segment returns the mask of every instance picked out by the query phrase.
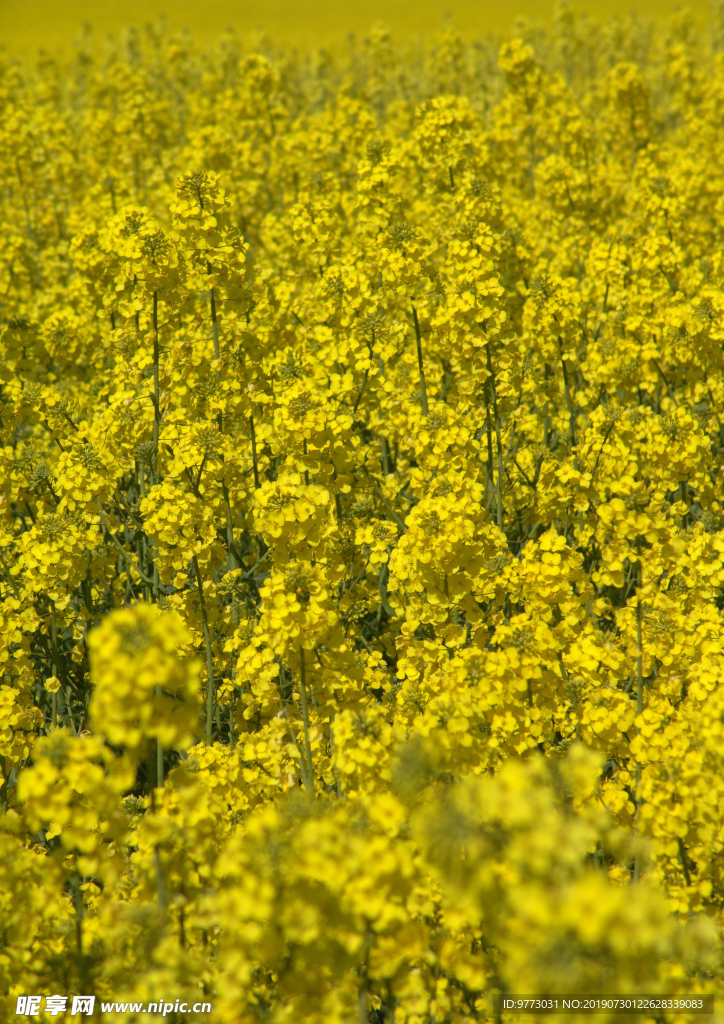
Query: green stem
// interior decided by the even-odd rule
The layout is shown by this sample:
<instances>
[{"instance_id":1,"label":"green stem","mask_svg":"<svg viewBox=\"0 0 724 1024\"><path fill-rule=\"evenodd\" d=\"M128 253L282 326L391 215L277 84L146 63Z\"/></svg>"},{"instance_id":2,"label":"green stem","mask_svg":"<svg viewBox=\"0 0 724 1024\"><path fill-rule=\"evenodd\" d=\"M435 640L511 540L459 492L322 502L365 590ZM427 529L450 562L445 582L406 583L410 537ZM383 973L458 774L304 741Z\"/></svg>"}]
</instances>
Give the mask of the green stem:
<instances>
[{"instance_id":1,"label":"green stem","mask_svg":"<svg viewBox=\"0 0 724 1024\"><path fill-rule=\"evenodd\" d=\"M502 488L503 474L503 457L500 422L500 418L497 403L496 386L490 351L490 343L486 347L487 367L490 375L489 380L490 394L492 399L497 450L498 464L496 496L497 514L497 525L502 531L503 525Z\"/></svg>"},{"instance_id":2,"label":"green stem","mask_svg":"<svg viewBox=\"0 0 724 1024\"><path fill-rule=\"evenodd\" d=\"M251 413L249 417L251 442L255 488L258 489L260 485L259 481L258 462L257 457L256 440L253 413Z\"/></svg>"},{"instance_id":3,"label":"green stem","mask_svg":"<svg viewBox=\"0 0 724 1024\"><path fill-rule=\"evenodd\" d=\"M389 446L386 437L380 434L382 462L382 469L385 476L389 475L391 471L390 466L390 461Z\"/></svg>"},{"instance_id":4,"label":"green stem","mask_svg":"<svg viewBox=\"0 0 724 1024\"><path fill-rule=\"evenodd\" d=\"M148 577L139 566L136 565L129 554L109 528L101 515L101 525L103 530L107 531L108 535L115 545L128 567L133 569L138 575L142 579L150 585L159 588L159 583ZM133 583L128 572L129 583Z\"/></svg>"},{"instance_id":5,"label":"green stem","mask_svg":"<svg viewBox=\"0 0 724 1024\"><path fill-rule=\"evenodd\" d=\"M2 549L0 547L0 564L2 567L3 575L9 583L16 597L20 598L20 592L14 579L11 575L4 557Z\"/></svg>"},{"instance_id":6,"label":"green stem","mask_svg":"<svg viewBox=\"0 0 724 1024\"><path fill-rule=\"evenodd\" d=\"M334 715L332 712L329 721L330 751L335 781L335 785L338 799L343 799L343 790L338 777L335 762L335 748L333 731Z\"/></svg>"},{"instance_id":7,"label":"green stem","mask_svg":"<svg viewBox=\"0 0 724 1024\"><path fill-rule=\"evenodd\" d=\"M197 556L193 555L193 560L201 608L206 652L208 681L206 715L206 743L211 745L212 739L213 715L214 707L214 685L211 637L200 569Z\"/></svg>"},{"instance_id":8,"label":"green stem","mask_svg":"<svg viewBox=\"0 0 724 1024\"><path fill-rule=\"evenodd\" d=\"M492 429L490 413L490 404L488 398L488 388L487 381L485 386L486 408L487 453L488 457L486 465L486 485L489 493L488 504L488 508L495 498L496 492L493 464L492 433Z\"/></svg>"},{"instance_id":9,"label":"green stem","mask_svg":"<svg viewBox=\"0 0 724 1024\"><path fill-rule=\"evenodd\" d=\"M314 791L314 777L311 746L309 731L309 725L308 708L306 686L306 670L304 649L300 646L299 650L300 658L300 687L301 705L304 728L305 746L305 752L307 765L306 778L306 787L309 795L313 797Z\"/></svg>"},{"instance_id":10,"label":"green stem","mask_svg":"<svg viewBox=\"0 0 724 1024\"><path fill-rule=\"evenodd\" d=\"M564 391L567 408L569 415L569 427L572 447L576 445L575 422L575 415L570 390L568 372L562 352L562 343L560 337L558 339L564 383Z\"/></svg>"},{"instance_id":11,"label":"green stem","mask_svg":"<svg viewBox=\"0 0 724 1024\"><path fill-rule=\"evenodd\" d=\"M231 704L229 706L229 747L231 752L233 752L235 745L234 725L233 708Z\"/></svg>"},{"instance_id":12,"label":"green stem","mask_svg":"<svg viewBox=\"0 0 724 1024\"><path fill-rule=\"evenodd\" d=\"M71 706L71 691L70 687L66 687L64 694L65 711L67 715L73 736L77 738L79 731L74 719Z\"/></svg>"},{"instance_id":13,"label":"green stem","mask_svg":"<svg viewBox=\"0 0 724 1024\"><path fill-rule=\"evenodd\" d=\"M145 571L148 569L148 561L147 540L144 533L140 533L139 540L139 549L138 553L139 563ZM139 467L138 481L139 479L139 496L142 500L145 496L145 467L142 461ZM143 587L146 602L150 604L151 596L151 592L149 588L150 584Z\"/></svg>"},{"instance_id":14,"label":"green stem","mask_svg":"<svg viewBox=\"0 0 724 1024\"><path fill-rule=\"evenodd\" d=\"M643 675L642 652L642 612L640 595L637 595L636 614L637 638L636 679L637 715L641 715L643 708ZM635 802L637 820L641 802L640 796L641 776L641 765L637 760L635 773L636 789L636 797ZM640 856L637 852L634 867L634 881L638 881L640 877ZM638 571L640 584L642 577L641 564L639 555Z\"/></svg>"},{"instance_id":15,"label":"green stem","mask_svg":"<svg viewBox=\"0 0 724 1024\"><path fill-rule=\"evenodd\" d=\"M416 338L418 364L420 383L422 412L425 417L429 416L429 412L424 371L421 336L417 311L413 304L412 308Z\"/></svg>"},{"instance_id":16,"label":"green stem","mask_svg":"<svg viewBox=\"0 0 724 1024\"><path fill-rule=\"evenodd\" d=\"M153 438L154 445L158 448L160 421L160 410L159 397L160 393L159 378L159 343L158 320L158 291L156 290L153 295L153 368L154 390L154 415Z\"/></svg>"},{"instance_id":17,"label":"green stem","mask_svg":"<svg viewBox=\"0 0 724 1024\"><path fill-rule=\"evenodd\" d=\"M637 629L637 645L638 649L637 654L637 714L641 714L643 707L643 684L642 661L642 611L640 597L637 597L636 613Z\"/></svg>"},{"instance_id":18,"label":"green stem","mask_svg":"<svg viewBox=\"0 0 724 1024\"><path fill-rule=\"evenodd\" d=\"M219 336L215 297L215 292L213 287L209 289L209 294L212 323L212 333L215 357L218 361L220 357ZM207 263L207 269L209 276L213 272L210 263ZM219 377L219 372L217 368L216 374L217 380Z\"/></svg>"},{"instance_id":19,"label":"green stem","mask_svg":"<svg viewBox=\"0 0 724 1024\"><path fill-rule=\"evenodd\" d=\"M226 519L227 549L227 561L229 570L232 571L237 567L234 552L234 544L232 518L228 488L225 482L222 480L222 493L225 501Z\"/></svg>"},{"instance_id":20,"label":"green stem","mask_svg":"<svg viewBox=\"0 0 724 1024\"><path fill-rule=\"evenodd\" d=\"M51 649L52 653L51 664L51 675L58 678L57 635L57 625L55 604L51 600ZM58 710L58 705L57 692L52 692L52 724L54 728L57 726Z\"/></svg>"}]
</instances>

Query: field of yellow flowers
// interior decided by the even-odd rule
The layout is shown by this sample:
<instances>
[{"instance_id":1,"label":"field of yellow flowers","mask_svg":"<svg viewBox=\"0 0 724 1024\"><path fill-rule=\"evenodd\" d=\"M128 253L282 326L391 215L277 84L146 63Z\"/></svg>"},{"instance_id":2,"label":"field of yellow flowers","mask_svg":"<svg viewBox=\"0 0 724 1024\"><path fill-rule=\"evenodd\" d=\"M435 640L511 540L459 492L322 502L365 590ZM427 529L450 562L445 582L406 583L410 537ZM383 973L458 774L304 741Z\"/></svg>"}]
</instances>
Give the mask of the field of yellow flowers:
<instances>
[{"instance_id":1,"label":"field of yellow flowers","mask_svg":"<svg viewBox=\"0 0 724 1024\"><path fill-rule=\"evenodd\" d=\"M551 32L524 29L508 41L464 43L449 29L425 46L394 41L382 27L340 51L246 49L231 34L205 50L181 35L131 32L96 50L82 44L71 60L0 64L0 1018L71 1019L71 996L105 1020L293 1024L460 1024L521 1019L493 1008L494 993L654 994L672 999L657 1021L698 1019L675 1007L723 985L719 941L724 897L724 16L703 34L683 14L655 28L632 20L596 25L559 6Z\"/></svg>"}]
</instances>

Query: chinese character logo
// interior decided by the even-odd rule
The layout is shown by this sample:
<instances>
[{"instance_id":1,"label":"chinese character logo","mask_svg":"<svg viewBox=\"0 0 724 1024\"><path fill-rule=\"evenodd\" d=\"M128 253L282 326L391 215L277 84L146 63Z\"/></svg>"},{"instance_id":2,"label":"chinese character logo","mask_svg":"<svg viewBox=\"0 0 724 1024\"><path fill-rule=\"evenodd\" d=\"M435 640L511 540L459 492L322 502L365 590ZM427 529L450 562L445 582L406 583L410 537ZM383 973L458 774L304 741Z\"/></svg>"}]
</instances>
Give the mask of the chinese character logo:
<instances>
[{"instance_id":1,"label":"chinese character logo","mask_svg":"<svg viewBox=\"0 0 724 1024\"><path fill-rule=\"evenodd\" d=\"M71 1015L78 1014L93 1015L95 996L74 996L73 999L71 1011Z\"/></svg>"},{"instance_id":2,"label":"chinese character logo","mask_svg":"<svg viewBox=\"0 0 724 1024\"><path fill-rule=\"evenodd\" d=\"M66 1011L67 996L54 995L52 996L46 997L46 1013L50 1016L55 1016Z\"/></svg>"},{"instance_id":3,"label":"chinese character logo","mask_svg":"<svg viewBox=\"0 0 724 1024\"><path fill-rule=\"evenodd\" d=\"M34 1016L39 1014L42 996L19 996L17 1000L16 1011L16 1015Z\"/></svg>"}]
</instances>

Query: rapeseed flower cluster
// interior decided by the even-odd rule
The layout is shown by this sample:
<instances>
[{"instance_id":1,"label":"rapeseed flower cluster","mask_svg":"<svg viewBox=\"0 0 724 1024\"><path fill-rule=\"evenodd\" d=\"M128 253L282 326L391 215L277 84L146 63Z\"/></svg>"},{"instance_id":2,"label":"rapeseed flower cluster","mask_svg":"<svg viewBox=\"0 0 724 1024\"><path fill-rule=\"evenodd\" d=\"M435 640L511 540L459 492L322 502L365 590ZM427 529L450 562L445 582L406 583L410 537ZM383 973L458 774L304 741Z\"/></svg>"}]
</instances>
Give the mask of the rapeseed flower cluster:
<instances>
[{"instance_id":1,"label":"rapeseed flower cluster","mask_svg":"<svg viewBox=\"0 0 724 1024\"><path fill-rule=\"evenodd\" d=\"M596 25L560 4L548 34L521 23L509 41L465 43L449 28L422 49L395 42L381 26L345 52L284 52L262 37L248 50L230 33L207 52L177 34L131 32L100 50L83 41L70 61L0 62L0 861L0 1015L10 1020L19 994L72 991L143 1004L162 991L189 1005L210 1000L218 1024L465 1024L493 1019L493 993L657 993L685 998L721 987L720 929L724 920L724 165L724 31L700 35L684 13L652 30L633 20Z\"/></svg>"}]
</instances>

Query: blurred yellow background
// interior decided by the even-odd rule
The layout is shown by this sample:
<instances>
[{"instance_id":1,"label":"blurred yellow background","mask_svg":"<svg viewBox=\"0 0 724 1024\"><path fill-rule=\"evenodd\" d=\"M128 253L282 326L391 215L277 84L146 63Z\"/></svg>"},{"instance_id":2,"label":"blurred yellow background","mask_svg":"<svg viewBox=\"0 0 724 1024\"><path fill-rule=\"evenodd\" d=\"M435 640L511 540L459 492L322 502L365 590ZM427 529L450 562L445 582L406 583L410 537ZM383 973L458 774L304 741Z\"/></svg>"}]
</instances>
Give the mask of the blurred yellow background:
<instances>
[{"instance_id":1,"label":"blurred yellow background","mask_svg":"<svg viewBox=\"0 0 724 1024\"><path fill-rule=\"evenodd\" d=\"M261 28L280 41L303 44L332 42L351 33L364 34L375 21L384 21L396 36L412 37L436 32L449 16L463 36L508 31L517 15L549 21L552 7L550 0L383 0L207 0L0 0L0 42L13 52L34 50L40 47L54 49L70 45L86 21L101 36L133 24L140 26L163 15L173 28L188 27L199 40L208 40L231 25L243 35ZM666 16L682 5L676 0L577 0L573 9L590 13L599 20L631 13ZM697 0L687 5L698 20L704 21L708 14L707 0Z\"/></svg>"}]
</instances>

